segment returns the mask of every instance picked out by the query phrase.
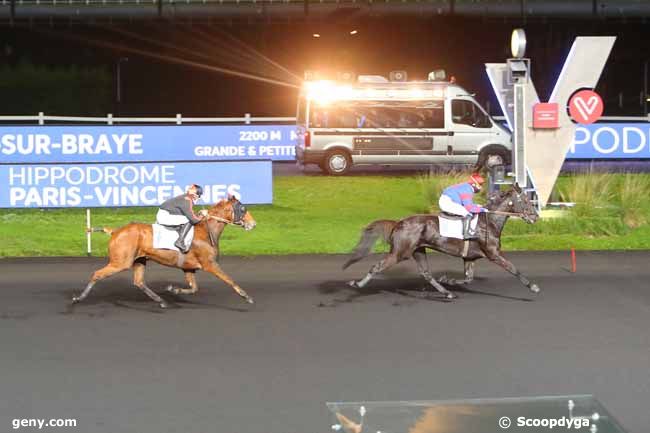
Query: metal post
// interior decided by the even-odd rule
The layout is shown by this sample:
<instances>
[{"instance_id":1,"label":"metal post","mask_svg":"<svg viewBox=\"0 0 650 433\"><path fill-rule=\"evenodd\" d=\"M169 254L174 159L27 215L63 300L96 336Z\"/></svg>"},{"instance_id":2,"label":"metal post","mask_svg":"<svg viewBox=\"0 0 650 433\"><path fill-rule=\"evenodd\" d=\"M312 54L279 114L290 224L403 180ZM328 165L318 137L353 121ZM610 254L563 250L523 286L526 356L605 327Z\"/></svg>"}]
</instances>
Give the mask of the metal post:
<instances>
[{"instance_id":1,"label":"metal post","mask_svg":"<svg viewBox=\"0 0 650 433\"><path fill-rule=\"evenodd\" d=\"M647 117L648 117L648 59L646 59L646 60L643 64L643 115Z\"/></svg>"},{"instance_id":2,"label":"metal post","mask_svg":"<svg viewBox=\"0 0 650 433\"><path fill-rule=\"evenodd\" d=\"M91 223L91 212L90 208L86 208L86 226L87 254L88 258L92 255L91 234L92 230Z\"/></svg>"},{"instance_id":3,"label":"metal post","mask_svg":"<svg viewBox=\"0 0 650 433\"><path fill-rule=\"evenodd\" d=\"M521 188L527 187L527 174L525 160L525 139L526 117L526 96L525 91L526 85L521 83L514 83L514 123L513 146L514 150L513 155L513 164L515 176L515 180Z\"/></svg>"},{"instance_id":4,"label":"metal post","mask_svg":"<svg viewBox=\"0 0 650 433\"><path fill-rule=\"evenodd\" d=\"M118 104L119 105L121 101L121 60L123 59L119 59L117 63L116 80L116 100Z\"/></svg>"},{"instance_id":5,"label":"metal post","mask_svg":"<svg viewBox=\"0 0 650 433\"><path fill-rule=\"evenodd\" d=\"M125 57L120 57L117 62L116 69L116 103L117 101L116 114L119 116L121 113L121 107L120 107L122 100L121 66L122 62L128 62L129 59Z\"/></svg>"}]
</instances>

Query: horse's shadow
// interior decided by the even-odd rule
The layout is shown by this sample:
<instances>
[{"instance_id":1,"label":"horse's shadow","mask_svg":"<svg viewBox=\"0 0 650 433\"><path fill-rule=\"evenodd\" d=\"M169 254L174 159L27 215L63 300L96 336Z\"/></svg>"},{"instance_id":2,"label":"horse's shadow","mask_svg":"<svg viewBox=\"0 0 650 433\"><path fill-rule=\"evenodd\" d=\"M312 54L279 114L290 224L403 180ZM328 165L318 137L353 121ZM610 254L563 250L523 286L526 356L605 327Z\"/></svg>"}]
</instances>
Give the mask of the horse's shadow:
<instances>
[{"instance_id":1,"label":"horse's shadow","mask_svg":"<svg viewBox=\"0 0 650 433\"><path fill-rule=\"evenodd\" d=\"M385 279L375 279L363 288L353 287L349 285L347 281L335 280L326 281L318 285L318 292L324 295L342 294L344 296L335 298L329 302L322 302L317 306L324 307L335 307L341 304L357 302L374 295L385 294L391 294L410 299L435 302L448 303L455 301L447 298L421 279L413 278L387 278ZM445 284L444 286L457 295L459 294L489 296L513 301L526 302L534 301L529 298L511 296L482 290L471 289L464 285L453 285ZM403 304L395 300L392 305L398 306Z\"/></svg>"},{"instance_id":2,"label":"horse's shadow","mask_svg":"<svg viewBox=\"0 0 650 433\"><path fill-rule=\"evenodd\" d=\"M159 314L172 310L188 309L193 310L211 309L241 313L250 312L250 309L208 302L203 297L199 300L190 299L196 295L176 295L167 291L168 282L152 282L149 287L168 303L168 309L162 309L137 288L125 282L123 290L111 289L102 293L100 287L81 303L73 304L69 302L73 295L78 294L79 290L61 290L62 295L67 302L66 308L60 313L66 315L82 313L92 317L107 315L105 310L99 312L95 311L99 306L112 305L123 309L140 311Z\"/></svg>"}]
</instances>

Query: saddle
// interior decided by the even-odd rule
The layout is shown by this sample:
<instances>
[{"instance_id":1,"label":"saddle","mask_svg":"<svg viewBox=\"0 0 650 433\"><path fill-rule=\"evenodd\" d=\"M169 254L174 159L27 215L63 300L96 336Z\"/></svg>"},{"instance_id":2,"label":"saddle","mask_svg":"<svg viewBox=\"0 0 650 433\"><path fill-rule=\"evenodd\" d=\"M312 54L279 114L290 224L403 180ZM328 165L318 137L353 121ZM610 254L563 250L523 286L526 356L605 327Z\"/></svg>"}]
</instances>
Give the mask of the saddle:
<instances>
[{"instance_id":1,"label":"saddle","mask_svg":"<svg viewBox=\"0 0 650 433\"><path fill-rule=\"evenodd\" d=\"M439 216L449 220L464 220L465 217L454 214L449 213L442 211L441 211Z\"/></svg>"},{"instance_id":2,"label":"saddle","mask_svg":"<svg viewBox=\"0 0 650 433\"><path fill-rule=\"evenodd\" d=\"M153 248L158 249L166 249L179 251L177 247L174 244L179 236L179 226L166 226L155 223L156 224L152 224L153 232ZM192 227L185 240L186 243L191 244L194 233L194 227Z\"/></svg>"}]
</instances>

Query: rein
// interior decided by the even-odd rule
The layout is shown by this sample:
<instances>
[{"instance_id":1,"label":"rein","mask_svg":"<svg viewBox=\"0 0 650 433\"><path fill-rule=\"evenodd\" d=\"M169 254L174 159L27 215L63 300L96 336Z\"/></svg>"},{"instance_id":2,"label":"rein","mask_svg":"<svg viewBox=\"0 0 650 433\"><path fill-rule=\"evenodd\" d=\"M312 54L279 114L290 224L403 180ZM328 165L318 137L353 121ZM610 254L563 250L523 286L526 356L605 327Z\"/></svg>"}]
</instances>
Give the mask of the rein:
<instances>
[{"instance_id":1,"label":"rein","mask_svg":"<svg viewBox=\"0 0 650 433\"><path fill-rule=\"evenodd\" d=\"M213 216L211 215L207 215L208 219L213 219L219 222L223 223L227 225L230 224L235 224L223 218ZM212 231L206 223L206 228L208 233L211 245L216 248L216 243L213 236Z\"/></svg>"},{"instance_id":2,"label":"rein","mask_svg":"<svg viewBox=\"0 0 650 433\"><path fill-rule=\"evenodd\" d=\"M491 211L491 210L487 213L498 215L506 216L519 217L524 216L524 213L517 213L498 211Z\"/></svg>"}]
</instances>

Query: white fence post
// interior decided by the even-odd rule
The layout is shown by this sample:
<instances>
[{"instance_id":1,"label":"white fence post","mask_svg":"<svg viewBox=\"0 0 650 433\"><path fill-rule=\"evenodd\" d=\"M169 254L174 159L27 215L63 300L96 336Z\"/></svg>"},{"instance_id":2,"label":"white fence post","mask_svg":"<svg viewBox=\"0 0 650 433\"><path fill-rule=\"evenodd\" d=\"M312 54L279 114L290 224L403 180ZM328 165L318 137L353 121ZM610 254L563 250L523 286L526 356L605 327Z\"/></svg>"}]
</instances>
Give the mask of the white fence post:
<instances>
[{"instance_id":1,"label":"white fence post","mask_svg":"<svg viewBox=\"0 0 650 433\"><path fill-rule=\"evenodd\" d=\"M91 219L91 212L90 208L86 208L86 225L87 231L86 229L87 245L87 255L89 258L92 254L91 237L92 232Z\"/></svg>"},{"instance_id":2,"label":"white fence post","mask_svg":"<svg viewBox=\"0 0 650 433\"><path fill-rule=\"evenodd\" d=\"M251 115L250 113L246 113L245 116L245 124L249 125L251 122Z\"/></svg>"},{"instance_id":3,"label":"white fence post","mask_svg":"<svg viewBox=\"0 0 650 433\"><path fill-rule=\"evenodd\" d=\"M44 125L44 114L43 112L39 112L38 115L38 124L40 125Z\"/></svg>"},{"instance_id":4,"label":"white fence post","mask_svg":"<svg viewBox=\"0 0 650 433\"><path fill-rule=\"evenodd\" d=\"M182 117L180 113L179 112L176 116L176 124L178 124L178 125L182 124Z\"/></svg>"},{"instance_id":5,"label":"white fence post","mask_svg":"<svg viewBox=\"0 0 650 433\"><path fill-rule=\"evenodd\" d=\"M107 121L108 125L113 125L113 117L112 113L108 113L107 116Z\"/></svg>"}]
</instances>

